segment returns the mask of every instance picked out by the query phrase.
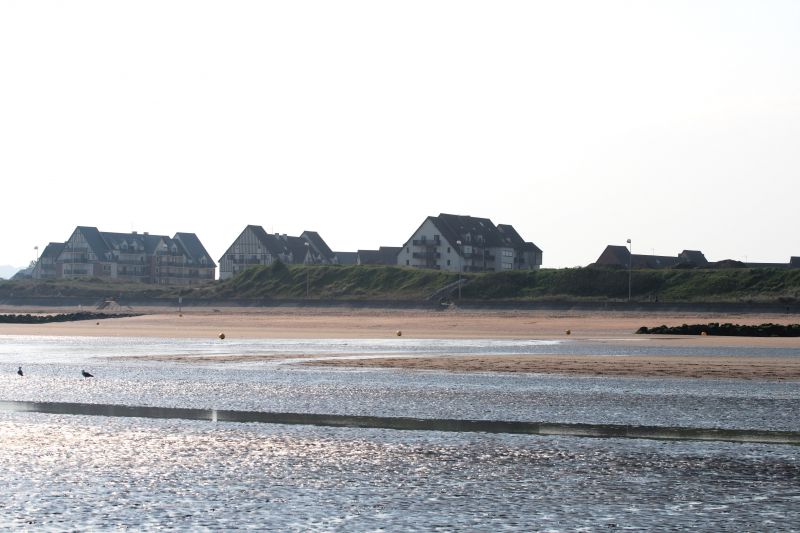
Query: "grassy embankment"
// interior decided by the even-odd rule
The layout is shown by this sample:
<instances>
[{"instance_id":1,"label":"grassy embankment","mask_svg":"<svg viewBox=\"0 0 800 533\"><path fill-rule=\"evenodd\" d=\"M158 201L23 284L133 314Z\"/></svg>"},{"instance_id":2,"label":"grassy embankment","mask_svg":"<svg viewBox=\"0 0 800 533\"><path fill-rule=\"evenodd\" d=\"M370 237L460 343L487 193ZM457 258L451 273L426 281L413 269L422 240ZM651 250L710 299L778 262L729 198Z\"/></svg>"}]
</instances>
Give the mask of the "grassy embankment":
<instances>
[{"instance_id":1,"label":"grassy embankment","mask_svg":"<svg viewBox=\"0 0 800 533\"><path fill-rule=\"evenodd\" d=\"M175 298L182 295L193 300L285 300L310 298L320 300L384 300L419 301L427 299L438 290L460 279L457 273L382 266L308 266L275 264L267 267L254 267L229 280L190 287L169 287L141 284L123 284L94 280L0 281L0 299L37 297L44 298L80 297L102 299L113 298L135 301ZM677 270L641 270L632 272L632 295L634 300L670 302L723 302L800 303L800 270L757 269ZM477 301L615 301L628 299L628 272L624 270L585 268L577 268L462 275L468 282L462 288L462 299Z\"/></svg>"}]
</instances>

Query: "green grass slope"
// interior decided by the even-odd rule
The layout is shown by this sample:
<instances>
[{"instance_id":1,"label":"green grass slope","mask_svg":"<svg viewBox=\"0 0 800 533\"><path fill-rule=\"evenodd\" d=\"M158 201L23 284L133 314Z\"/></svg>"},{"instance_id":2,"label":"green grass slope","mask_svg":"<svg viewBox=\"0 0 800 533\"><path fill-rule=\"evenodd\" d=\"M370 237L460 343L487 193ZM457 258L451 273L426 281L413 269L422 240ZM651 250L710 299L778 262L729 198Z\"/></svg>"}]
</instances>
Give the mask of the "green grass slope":
<instances>
[{"instance_id":1,"label":"green grass slope","mask_svg":"<svg viewBox=\"0 0 800 533\"><path fill-rule=\"evenodd\" d=\"M150 299L172 299L182 295L193 300L292 300L308 298L314 300L378 300L423 301L460 278L457 273L388 266L359 266L287 265L276 263L269 266L253 267L228 280L187 287L169 287L141 284L128 284L96 280L26 280L0 281L0 300L31 297L46 298L88 297L100 299L115 298L139 301ZM800 303L800 270L743 269L641 270L631 272L632 299L639 301L683 302L727 302ZM551 269L462 275L469 282L462 287L462 299L476 301L618 301L627 299L629 278L626 270L591 268Z\"/></svg>"}]
</instances>

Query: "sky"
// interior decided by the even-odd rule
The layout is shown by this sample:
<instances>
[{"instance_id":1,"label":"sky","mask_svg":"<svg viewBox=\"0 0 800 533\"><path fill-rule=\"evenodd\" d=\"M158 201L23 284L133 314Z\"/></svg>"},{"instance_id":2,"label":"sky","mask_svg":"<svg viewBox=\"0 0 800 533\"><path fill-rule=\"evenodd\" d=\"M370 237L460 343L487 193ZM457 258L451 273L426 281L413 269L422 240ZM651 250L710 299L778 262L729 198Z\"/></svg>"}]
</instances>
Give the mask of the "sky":
<instances>
[{"instance_id":1,"label":"sky","mask_svg":"<svg viewBox=\"0 0 800 533\"><path fill-rule=\"evenodd\" d=\"M113 232L196 233L216 261L249 223L275 233L319 232L334 252L402 245L428 216L449 213L482 217L510 225L543 250L543 267L581 267L594 261L608 244L624 245L631 238L634 253L674 255L685 249L701 249L708 259L783 262L800 253L800 1L744 1L374 1L47 1L6 0L0 6L0 265L26 266L50 241L65 241L78 224Z\"/></svg>"}]
</instances>

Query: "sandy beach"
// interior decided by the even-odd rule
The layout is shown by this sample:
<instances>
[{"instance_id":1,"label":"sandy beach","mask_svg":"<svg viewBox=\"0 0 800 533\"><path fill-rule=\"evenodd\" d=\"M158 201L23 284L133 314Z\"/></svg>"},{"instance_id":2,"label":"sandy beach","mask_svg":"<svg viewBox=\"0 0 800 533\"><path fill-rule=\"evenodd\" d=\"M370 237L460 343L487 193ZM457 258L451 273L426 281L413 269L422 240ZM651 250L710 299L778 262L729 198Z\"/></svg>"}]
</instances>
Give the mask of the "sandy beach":
<instances>
[{"instance_id":1,"label":"sandy beach","mask_svg":"<svg viewBox=\"0 0 800 533\"><path fill-rule=\"evenodd\" d=\"M744 324L779 323L786 324L800 321L797 316L775 315L647 314L643 313L594 312L431 310L287 307L265 308L193 308L185 309L143 308L119 310L143 314L135 317L32 325L22 324L0 324L0 335L99 336L185 338L218 338L221 333L228 339L380 339L400 336L419 339L535 339L645 347L663 345L690 348L698 346L776 348L800 349L800 338L707 337L634 334L640 326L673 325L714 322ZM392 367L416 370L479 371L549 373L625 376L800 380L800 357L701 357L687 356L582 356L544 355L517 357L448 356L351 360L333 358L316 364L367 367ZM46 313L75 312L75 308L61 309L2 308L3 313ZM200 363L197 358L171 358ZM248 361L258 360L259 356L248 356Z\"/></svg>"}]
</instances>

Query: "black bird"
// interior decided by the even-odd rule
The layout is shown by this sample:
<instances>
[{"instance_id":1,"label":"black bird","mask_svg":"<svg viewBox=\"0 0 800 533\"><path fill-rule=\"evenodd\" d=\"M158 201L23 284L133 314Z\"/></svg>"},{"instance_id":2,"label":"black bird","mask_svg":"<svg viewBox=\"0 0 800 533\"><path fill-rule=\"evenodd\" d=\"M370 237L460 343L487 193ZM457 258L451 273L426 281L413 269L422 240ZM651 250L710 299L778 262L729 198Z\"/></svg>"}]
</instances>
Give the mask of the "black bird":
<instances>
[{"instance_id":1,"label":"black bird","mask_svg":"<svg viewBox=\"0 0 800 533\"><path fill-rule=\"evenodd\" d=\"M23 372L21 366L19 366L17 372L17 373L19 376L23 376Z\"/></svg>"},{"instance_id":2,"label":"black bird","mask_svg":"<svg viewBox=\"0 0 800 533\"><path fill-rule=\"evenodd\" d=\"M82 369L81 372L82 376L85 378L89 378L94 377L93 375L89 373Z\"/></svg>"}]
</instances>

